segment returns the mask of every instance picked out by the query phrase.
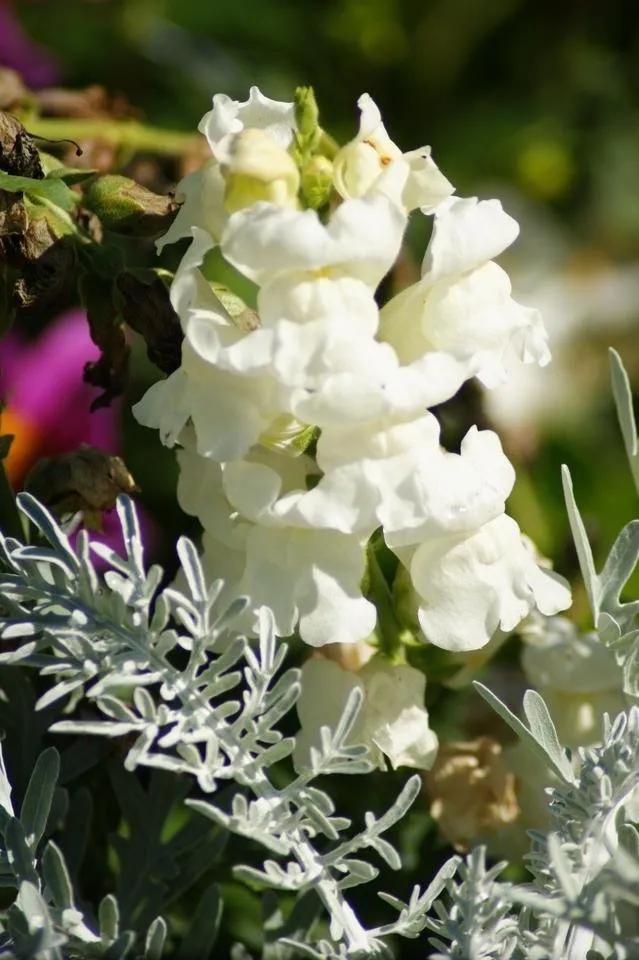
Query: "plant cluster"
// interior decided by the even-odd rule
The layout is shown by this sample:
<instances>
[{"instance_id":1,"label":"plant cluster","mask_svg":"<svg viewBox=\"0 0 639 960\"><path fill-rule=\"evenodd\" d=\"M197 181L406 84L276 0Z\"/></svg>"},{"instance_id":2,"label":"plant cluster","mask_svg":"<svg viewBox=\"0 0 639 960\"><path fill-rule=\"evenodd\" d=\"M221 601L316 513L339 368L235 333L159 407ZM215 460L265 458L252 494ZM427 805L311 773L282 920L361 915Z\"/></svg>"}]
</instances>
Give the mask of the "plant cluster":
<instances>
[{"instance_id":1,"label":"plant cluster","mask_svg":"<svg viewBox=\"0 0 639 960\"><path fill-rule=\"evenodd\" d=\"M21 492L0 539L0 665L8 719L24 710L73 746L39 752L13 803L10 764L0 766L0 879L12 892L3 915L0 956L40 959L210 956L222 928L223 893L214 876L231 842L233 879L264 894L259 946L239 935L231 955L275 960L392 955L400 938L418 940L426 957L479 960L631 959L639 949L636 909L639 896L638 602L621 598L639 557L639 520L625 527L598 574L566 470L563 488L593 621L589 634L558 614L570 605L570 591L504 510L515 474L494 431L470 427L456 453L444 447L435 411L474 378L490 390L522 362L545 365L550 358L540 315L512 300L509 277L493 260L514 241L519 227L496 200L457 197L426 147L404 153L390 138L370 96L360 98L360 130L341 147L322 130L312 90L299 89L292 104L270 100L254 87L244 104L219 94L200 125L209 153L202 167L185 178L160 210L118 176L85 176L57 167L45 175L36 152L30 176L2 173L9 248L24 268L23 238L40 220L63 216L89 292L122 289L122 270L105 268L105 250L76 213L82 207L116 230L169 218L160 246L188 240L169 289L170 307L144 324L151 356L163 358L168 340L179 347L133 413L179 452L178 502L203 525L202 551L184 536L176 545L181 569L170 584L157 564L147 567L136 508L126 494L117 501L123 553L81 530L136 485L120 460L83 449L37 475L40 498ZM524 721L482 683L474 687L519 737L516 746L489 739L440 745L425 703L426 680L463 685L517 628L523 642ZM403 899L380 890L380 922L364 921L353 890L402 865L395 832L418 798L423 776L432 796L432 817L459 852ZM110 841L116 889L94 899L83 892L82 862L91 856L91 801L66 785L102 761L101 737L115 744L110 780L126 825ZM377 777L387 766L416 768L385 811L341 812L332 786L347 777ZM402 290L387 289L411 215L433 219L419 279ZM638 443L629 384L619 357L612 355L613 391L632 473L639 488ZM528 882L515 883L487 861L529 825ZM99 331L89 311L92 332L103 348L106 399L120 387L110 362L127 340L112 311ZM24 291L18 276L5 274L15 306ZM215 257L225 265L227 285L209 279ZM185 917L166 908L198 892ZM529 810L547 785L543 816ZM26 683L19 697L11 695L12 674ZM25 670L37 672L31 695Z\"/></svg>"}]
</instances>

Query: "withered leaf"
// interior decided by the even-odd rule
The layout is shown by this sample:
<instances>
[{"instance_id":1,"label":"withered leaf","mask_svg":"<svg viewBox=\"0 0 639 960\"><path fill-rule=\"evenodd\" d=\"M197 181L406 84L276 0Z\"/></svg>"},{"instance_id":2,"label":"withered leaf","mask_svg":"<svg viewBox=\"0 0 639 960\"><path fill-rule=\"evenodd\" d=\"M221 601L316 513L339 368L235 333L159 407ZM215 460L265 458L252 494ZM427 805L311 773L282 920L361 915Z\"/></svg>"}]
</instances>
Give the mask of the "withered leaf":
<instances>
[{"instance_id":1,"label":"withered leaf","mask_svg":"<svg viewBox=\"0 0 639 960\"><path fill-rule=\"evenodd\" d=\"M168 288L155 270L135 270L120 273L116 281L121 300L121 313L126 323L145 340L148 358L164 373L169 374L180 367L183 333L179 319L171 303Z\"/></svg>"},{"instance_id":2,"label":"withered leaf","mask_svg":"<svg viewBox=\"0 0 639 960\"><path fill-rule=\"evenodd\" d=\"M83 377L84 381L103 390L102 394L95 399L91 405L92 411L104 406L108 406L115 397L122 393L125 385L130 350L121 316L114 298L117 292L111 279L98 276L94 274L85 274L79 280L78 287L82 302L86 310L92 341L100 348L101 354L98 360L90 362L85 365Z\"/></svg>"},{"instance_id":3,"label":"withered leaf","mask_svg":"<svg viewBox=\"0 0 639 960\"><path fill-rule=\"evenodd\" d=\"M44 179L44 174L38 152L31 138L23 126L15 117L4 111L0 111L0 170L16 176L23 176L35 179Z\"/></svg>"},{"instance_id":4,"label":"withered leaf","mask_svg":"<svg viewBox=\"0 0 639 960\"><path fill-rule=\"evenodd\" d=\"M114 507L119 494L137 492L139 488L122 459L91 445L83 444L76 450L39 461L25 480L25 489L43 503L59 518L82 512L85 526L101 531L101 513Z\"/></svg>"}]
</instances>

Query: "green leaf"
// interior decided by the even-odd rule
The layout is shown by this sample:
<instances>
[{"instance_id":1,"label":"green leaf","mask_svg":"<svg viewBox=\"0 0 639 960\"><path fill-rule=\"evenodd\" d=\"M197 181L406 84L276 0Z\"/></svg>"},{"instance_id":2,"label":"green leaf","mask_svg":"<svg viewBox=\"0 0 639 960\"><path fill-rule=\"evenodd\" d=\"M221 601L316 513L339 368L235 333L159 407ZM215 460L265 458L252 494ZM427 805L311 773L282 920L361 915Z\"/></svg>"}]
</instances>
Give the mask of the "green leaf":
<instances>
[{"instance_id":1,"label":"green leaf","mask_svg":"<svg viewBox=\"0 0 639 960\"><path fill-rule=\"evenodd\" d=\"M114 895L108 894L101 900L98 911L100 936L108 942L117 939L119 932L120 916L118 902Z\"/></svg>"},{"instance_id":2,"label":"green leaf","mask_svg":"<svg viewBox=\"0 0 639 960\"><path fill-rule=\"evenodd\" d=\"M12 192L24 192L31 196L47 200L66 211L71 211L77 203L79 198L62 179L55 177L45 177L43 180L20 176L16 176L0 171L0 189Z\"/></svg>"},{"instance_id":3,"label":"green leaf","mask_svg":"<svg viewBox=\"0 0 639 960\"><path fill-rule=\"evenodd\" d=\"M144 953L144 960L161 960L167 933L167 926L166 922L163 918L158 916L149 927L146 935Z\"/></svg>"},{"instance_id":4,"label":"green leaf","mask_svg":"<svg viewBox=\"0 0 639 960\"><path fill-rule=\"evenodd\" d=\"M194 914L190 921L188 932L182 941L176 960L191 960L196 957L205 960L210 954L213 948L219 932L223 908L223 904L219 887L214 884L205 889L199 901Z\"/></svg>"},{"instance_id":5,"label":"green leaf","mask_svg":"<svg viewBox=\"0 0 639 960\"><path fill-rule=\"evenodd\" d=\"M565 500L572 534L583 578L595 624L598 616L601 587L595 568L592 553L584 525L574 497L572 482L568 466L562 465L562 480Z\"/></svg>"},{"instance_id":6,"label":"green leaf","mask_svg":"<svg viewBox=\"0 0 639 960\"><path fill-rule=\"evenodd\" d=\"M628 621L628 612L632 617L636 611L636 604L620 604L620 597L621 592L634 570L639 559L639 520L634 520L625 526L617 538L610 552L599 578L601 593L599 601L600 610L604 611L617 619ZM627 624L621 623L622 628Z\"/></svg>"},{"instance_id":7,"label":"green leaf","mask_svg":"<svg viewBox=\"0 0 639 960\"><path fill-rule=\"evenodd\" d=\"M545 744L545 740L539 741L534 733L526 727L512 711L491 691L477 680L472 684L482 697L523 741L527 743L539 758L551 768L558 778L566 785L575 785L575 777L567 757L563 754L559 763L555 753L548 753ZM542 725L543 721L539 716L535 721ZM551 734L549 740L553 741Z\"/></svg>"},{"instance_id":8,"label":"green leaf","mask_svg":"<svg viewBox=\"0 0 639 960\"><path fill-rule=\"evenodd\" d=\"M547 844L549 860L566 901L570 904L576 903L579 896L579 886L574 875L573 866L563 849L559 836L554 833L550 833L547 838Z\"/></svg>"},{"instance_id":9,"label":"green leaf","mask_svg":"<svg viewBox=\"0 0 639 960\"><path fill-rule=\"evenodd\" d=\"M21 882L26 881L37 886L39 882L33 864L33 858L31 849L27 841L25 830L20 820L14 817L7 822L5 833L5 842L14 876Z\"/></svg>"},{"instance_id":10,"label":"green leaf","mask_svg":"<svg viewBox=\"0 0 639 960\"><path fill-rule=\"evenodd\" d=\"M27 540L27 529L19 512L15 494L8 479L3 459L0 459L0 532L5 535L23 541ZM6 440L3 436L0 440Z\"/></svg>"},{"instance_id":11,"label":"green leaf","mask_svg":"<svg viewBox=\"0 0 639 960\"><path fill-rule=\"evenodd\" d=\"M53 898L56 907L60 909L71 909L75 907L73 896L73 890L71 881L62 852L53 841L49 841L45 848L42 859L42 871L45 882Z\"/></svg>"},{"instance_id":12,"label":"green leaf","mask_svg":"<svg viewBox=\"0 0 639 960\"><path fill-rule=\"evenodd\" d=\"M611 347L609 354L612 389L619 423L629 464L636 489L639 493L639 452L637 440L637 430L633 407L632 394L628 376L618 353Z\"/></svg>"},{"instance_id":13,"label":"green leaf","mask_svg":"<svg viewBox=\"0 0 639 960\"><path fill-rule=\"evenodd\" d=\"M530 731L536 741L543 749L547 757L551 759L558 768L565 770L567 778L572 775L572 767L567 759L565 751L559 741L554 723L545 702L542 697L537 691L530 689L524 693L523 702L524 711L530 727Z\"/></svg>"},{"instance_id":14,"label":"green leaf","mask_svg":"<svg viewBox=\"0 0 639 960\"><path fill-rule=\"evenodd\" d=\"M84 182L89 179L96 176L100 172L96 169L79 169L65 166L61 166L53 169L47 173L47 179L57 179L62 181L68 186L72 186Z\"/></svg>"},{"instance_id":15,"label":"green leaf","mask_svg":"<svg viewBox=\"0 0 639 960\"><path fill-rule=\"evenodd\" d=\"M60 760L58 751L52 747L42 752L39 756L34 767L21 808L20 819L34 852L43 835L47 824L60 767Z\"/></svg>"},{"instance_id":16,"label":"green leaf","mask_svg":"<svg viewBox=\"0 0 639 960\"><path fill-rule=\"evenodd\" d=\"M4 460L8 455L12 443L16 436L9 434L5 434L0 436L0 459Z\"/></svg>"}]
</instances>

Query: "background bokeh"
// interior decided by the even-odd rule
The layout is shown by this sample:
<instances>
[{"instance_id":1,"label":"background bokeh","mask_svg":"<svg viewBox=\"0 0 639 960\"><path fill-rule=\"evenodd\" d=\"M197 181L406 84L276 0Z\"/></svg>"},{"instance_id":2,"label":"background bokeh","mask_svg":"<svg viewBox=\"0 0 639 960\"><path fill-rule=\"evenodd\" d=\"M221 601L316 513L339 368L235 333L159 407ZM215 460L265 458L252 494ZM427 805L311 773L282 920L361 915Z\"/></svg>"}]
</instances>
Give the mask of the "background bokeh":
<instances>
[{"instance_id":1,"label":"background bokeh","mask_svg":"<svg viewBox=\"0 0 639 960\"><path fill-rule=\"evenodd\" d=\"M577 572L561 496L559 464L568 462L597 557L603 557L621 526L636 515L635 495L618 433L608 385L607 346L618 348L635 384L639 380L639 8L635 0L489 0L147 0L0 0L0 62L21 68L28 86L102 87L127 111L158 127L191 133L217 91L243 100L251 83L273 98L289 99L298 83L315 87L324 126L340 141L350 138L357 126L356 98L366 90L377 100L391 135L405 150L430 142L437 162L461 195L497 196L522 225L521 239L502 261L511 274L517 299L543 309L555 359L551 369L525 371L505 388L470 404L471 412L496 425L519 475L508 509L562 572L573 578ZM166 560L176 533L192 529L174 505L175 470L173 454L160 448L156 434L136 426L127 411L157 374L136 349L129 395L122 409L125 460L142 489L141 500L162 533L153 540ZM401 840L409 869L419 881L447 851L422 817L408 818ZM231 921L258 923L254 904L236 889L230 899ZM146 158L121 155L115 162L144 180ZM410 234L418 264L427 234L417 223ZM160 172L167 190L182 170L165 162ZM51 317L26 316L26 334L37 332ZM576 617L586 616L577 587ZM444 706L439 722L449 723Z\"/></svg>"}]
</instances>

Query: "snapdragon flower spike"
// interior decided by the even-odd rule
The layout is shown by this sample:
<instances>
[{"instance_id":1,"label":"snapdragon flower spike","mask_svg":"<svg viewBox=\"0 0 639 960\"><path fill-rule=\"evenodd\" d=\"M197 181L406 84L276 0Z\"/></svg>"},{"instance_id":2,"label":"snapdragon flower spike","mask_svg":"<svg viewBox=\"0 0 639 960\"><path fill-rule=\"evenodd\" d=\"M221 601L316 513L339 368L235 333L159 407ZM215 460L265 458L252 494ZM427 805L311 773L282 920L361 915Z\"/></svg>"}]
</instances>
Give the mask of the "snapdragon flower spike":
<instances>
[{"instance_id":1,"label":"snapdragon flower spike","mask_svg":"<svg viewBox=\"0 0 639 960\"><path fill-rule=\"evenodd\" d=\"M506 375L512 358L543 364L549 359L541 318L512 299L508 275L492 261L517 237L518 227L497 202L456 198L425 149L405 154L389 139L373 100L362 97L360 133L334 158L334 186L344 200L327 210L302 209L294 141L294 106L268 100L254 87L246 104L218 96L201 126L213 153L200 182L190 181L189 194L169 237L188 236L193 240L175 276L171 296L185 335L181 368L149 391L135 409L138 420L159 429L165 443L182 443L179 497L184 509L201 518L205 531L205 562L214 576L224 575L228 595L248 594L246 630L254 633L261 604L272 608L280 636L298 631L311 646L365 639L375 627L376 607L362 595L367 540L378 527L410 575L420 627L429 641L453 651L483 647L497 629L509 631L535 607L553 614L570 603L566 586L536 564L515 523L503 512L515 475L493 432L470 429L457 455L440 448L438 424L428 408L450 399L470 376L491 387ZM433 233L422 265L422 279L378 310L377 288L398 257L410 208L435 213ZM201 269L207 251L217 242L226 261L258 286L257 312L250 323L237 322L213 292ZM315 463L301 452L313 428L320 428ZM210 201L207 210L198 209L198 193Z\"/></svg>"}]
</instances>

